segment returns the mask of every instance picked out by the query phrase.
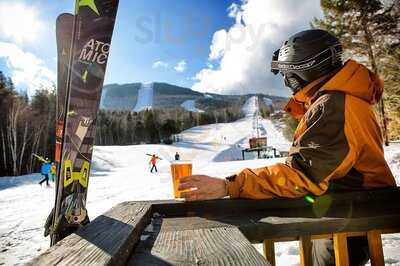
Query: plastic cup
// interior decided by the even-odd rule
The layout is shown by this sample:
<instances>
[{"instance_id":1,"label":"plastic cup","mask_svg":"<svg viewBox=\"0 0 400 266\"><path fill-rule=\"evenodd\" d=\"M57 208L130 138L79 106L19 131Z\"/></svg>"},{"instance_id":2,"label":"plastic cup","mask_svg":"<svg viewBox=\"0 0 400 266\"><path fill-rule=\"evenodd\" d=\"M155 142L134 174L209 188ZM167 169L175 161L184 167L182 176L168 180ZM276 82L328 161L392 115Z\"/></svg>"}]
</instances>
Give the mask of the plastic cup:
<instances>
[{"instance_id":1,"label":"plastic cup","mask_svg":"<svg viewBox=\"0 0 400 266\"><path fill-rule=\"evenodd\" d=\"M181 198L181 191L178 190L181 178L187 176L191 176L192 174L192 163L189 161L175 161L171 163L171 172L173 184L174 196L176 198ZM190 189L186 190L190 192Z\"/></svg>"}]
</instances>

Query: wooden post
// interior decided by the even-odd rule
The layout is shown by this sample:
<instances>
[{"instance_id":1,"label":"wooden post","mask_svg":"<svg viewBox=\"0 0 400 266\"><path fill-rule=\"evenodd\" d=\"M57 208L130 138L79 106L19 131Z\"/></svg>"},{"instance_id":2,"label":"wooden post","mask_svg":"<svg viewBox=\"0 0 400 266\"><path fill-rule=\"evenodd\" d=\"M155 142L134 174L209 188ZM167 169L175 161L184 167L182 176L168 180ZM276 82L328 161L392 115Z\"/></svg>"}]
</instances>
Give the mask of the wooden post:
<instances>
[{"instance_id":1,"label":"wooden post","mask_svg":"<svg viewBox=\"0 0 400 266\"><path fill-rule=\"evenodd\" d=\"M300 243L299 242L300 251L300 265L303 266L311 266L312 264L312 247L311 236L309 235L304 235L299 237Z\"/></svg>"},{"instance_id":2,"label":"wooden post","mask_svg":"<svg viewBox=\"0 0 400 266\"><path fill-rule=\"evenodd\" d=\"M267 260L271 265L271 266L275 266L275 256L274 241L269 239L267 239L263 241L263 251L264 255Z\"/></svg>"},{"instance_id":3,"label":"wooden post","mask_svg":"<svg viewBox=\"0 0 400 266\"><path fill-rule=\"evenodd\" d=\"M378 230L372 230L367 232L369 251L371 263L372 266L384 266L384 258L382 244L381 236L381 232Z\"/></svg>"},{"instance_id":4,"label":"wooden post","mask_svg":"<svg viewBox=\"0 0 400 266\"><path fill-rule=\"evenodd\" d=\"M347 244L347 234L345 233L336 233L334 234L333 235L334 246L335 258L335 265L338 266L349 266L349 260Z\"/></svg>"}]
</instances>

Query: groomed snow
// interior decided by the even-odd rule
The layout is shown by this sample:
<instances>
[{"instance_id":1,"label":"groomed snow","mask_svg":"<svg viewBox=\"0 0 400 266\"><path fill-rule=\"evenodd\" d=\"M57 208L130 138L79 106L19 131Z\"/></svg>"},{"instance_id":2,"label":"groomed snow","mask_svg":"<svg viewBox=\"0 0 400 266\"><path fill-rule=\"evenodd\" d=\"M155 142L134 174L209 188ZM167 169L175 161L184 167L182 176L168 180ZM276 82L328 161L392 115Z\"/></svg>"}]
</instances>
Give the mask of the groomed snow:
<instances>
[{"instance_id":1,"label":"groomed snow","mask_svg":"<svg viewBox=\"0 0 400 266\"><path fill-rule=\"evenodd\" d=\"M248 138L254 136L254 115L257 109L255 98L249 98L243 109L247 113L246 117L232 123L207 125L192 128L182 132L183 141L170 145L101 146L95 147L93 158L93 168L91 174L87 206L90 218L93 219L117 204L124 201L141 200L172 199L173 195L170 174L170 163L176 151L180 152L182 160L193 160L193 174L206 174L219 177L223 177L237 172L246 167L254 168L281 162L285 159L238 160L241 158L240 148L248 145ZM49 247L49 239L43 237L43 225L49 212L54 204L54 188L40 187L37 183L41 177L37 175L0 178L0 250L0 265L17 265L25 262L41 253ZM268 145L284 150L288 150L290 144L271 121L259 118L259 131L268 137ZM299 265L298 242L288 242L276 244L276 257L277 265ZM383 236L386 265L400 265L400 235ZM386 149L387 159L400 185L400 144L395 144ZM150 158L146 153L159 155L162 159L158 166L159 173L150 174L148 162ZM257 249L261 251L261 245L256 245Z\"/></svg>"},{"instance_id":2,"label":"groomed snow","mask_svg":"<svg viewBox=\"0 0 400 266\"><path fill-rule=\"evenodd\" d=\"M133 110L135 112L139 112L144 110L151 109L153 105L153 83L142 83L141 87L138 92L137 102Z\"/></svg>"},{"instance_id":3,"label":"groomed snow","mask_svg":"<svg viewBox=\"0 0 400 266\"><path fill-rule=\"evenodd\" d=\"M195 100L187 100L183 102L180 106L186 110L192 112L204 112L204 111L195 107Z\"/></svg>"},{"instance_id":4,"label":"groomed snow","mask_svg":"<svg viewBox=\"0 0 400 266\"><path fill-rule=\"evenodd\" d=\"M273 106L273 102L272 99L265 97L264 96L263 100L266 106L267 104L268 107L272 107Z\"/></svg>"}]
</instances>

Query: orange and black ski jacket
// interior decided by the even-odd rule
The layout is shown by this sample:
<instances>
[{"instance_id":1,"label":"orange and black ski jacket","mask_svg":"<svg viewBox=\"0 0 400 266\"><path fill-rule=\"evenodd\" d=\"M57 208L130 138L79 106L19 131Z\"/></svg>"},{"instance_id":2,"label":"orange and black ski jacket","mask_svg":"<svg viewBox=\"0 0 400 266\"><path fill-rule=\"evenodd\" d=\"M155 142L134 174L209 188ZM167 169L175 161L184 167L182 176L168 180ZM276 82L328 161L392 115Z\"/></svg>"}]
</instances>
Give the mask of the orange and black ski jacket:
<instances>
[{"instance_id":1,"label":"orange and black ski jacket","mask_svg":"<svg viewBox=\"0 0 400 266\"><path fill-rule=\"evenodd\" d=\"M349 59L340 71L333 76L321 78L311 83L294 95L287 105L286 110L300 121L294 135L294 140L285 164L281 163L259 169L245 169L238 174L227 178L228 193L233 198L237 197L259 199L278 197L300 197L310 193L320 195L329 190L367 189L381 187L395 186L395 180L384 158L382 143L382 136L373 109L373 104L377 103L382 96L383 86L381 80L364 66Z\"/></svg>"}]
</instances>

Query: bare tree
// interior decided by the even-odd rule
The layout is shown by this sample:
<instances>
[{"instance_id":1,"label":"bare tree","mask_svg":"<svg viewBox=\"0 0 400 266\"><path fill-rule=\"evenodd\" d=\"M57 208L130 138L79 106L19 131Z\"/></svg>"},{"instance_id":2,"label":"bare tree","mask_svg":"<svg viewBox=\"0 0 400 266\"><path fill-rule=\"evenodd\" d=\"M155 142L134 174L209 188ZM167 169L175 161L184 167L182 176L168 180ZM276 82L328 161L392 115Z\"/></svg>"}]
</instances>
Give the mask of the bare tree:
<instances>
[{"instance_id":1,"label":"bare tree","mask_svg":"<svg viewBox=\"0 0 400 266\"><path fill-rule=\"evenodd\" d=\"M23 165L24 159L23 161L26 146L28 141L28 123L26 120L25 123L23 137L22 142L22 146L20 150L19 163L18 173L21 173L22 163Z\"/></svg>"},{"instance_id":2,"label":"bare tree","mask_svg":"<svg viewBox=\"0 0 400 266\"><path fill-rule=\"evenodd\" d=\"M4 169L7 169L7 157L6 148L4 135L3 130L4 129L0 128L1 132L2 146L3 163Z\"/></svg>"},{"instance_id":3,"label":"bare tree","mask_svg":"<svg viewBox=\"0 0 400 266\"><path fill-rule=\"evenodd\" d=\"M13 175L18 175L17 162L18 140L17 138L18 124L18 119L20 114L21 108L21 104L19 100L15 98L15 100L8 115L7 124L7 137L11 153Z\"/></svg>"}]
</instances>

